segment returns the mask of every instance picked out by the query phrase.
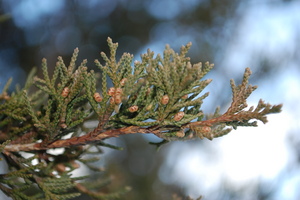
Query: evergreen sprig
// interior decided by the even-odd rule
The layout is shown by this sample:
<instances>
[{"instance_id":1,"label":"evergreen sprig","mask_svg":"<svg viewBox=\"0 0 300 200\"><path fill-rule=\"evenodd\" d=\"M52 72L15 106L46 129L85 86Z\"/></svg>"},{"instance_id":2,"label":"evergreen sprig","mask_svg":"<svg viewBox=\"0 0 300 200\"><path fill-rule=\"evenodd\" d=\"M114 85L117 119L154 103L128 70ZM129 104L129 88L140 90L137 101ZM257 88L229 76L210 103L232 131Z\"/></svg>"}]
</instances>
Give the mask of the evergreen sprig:
<instances>
[{"instance_id":1,"label":"evergreen sprig","mask_svg":"<svg viewBox=\"0 0 300 200\"><path fill-rule=\"evenodd\" d=\"M9 79L0 95L0 151L4 156L10 168L8 173L0 175L0 189L9 196L15 199L69 199L84 193L96 199L115 199L130 188L112 193L99 192L94 186L103 186L108 183L107 179L90 184L85 184L78 181L86 177L76 178L72 177L72 172L83 164L93 170L102 172L104 170L93 165L99 158L89 155L101 153L102 146L118 149L120 148L102 142L107 138L116 137L124 134L143 133L152 133L165 140L158 145L166 141L181 140L188 140L194 138L206 138L211 139L225 135L240 126L257 126L256 121L268 122L265 115L280 112L282 105L272 105L260 100L257 106L248 108L246 99L258 87L249 85L248 81L251 74L250 68L246 69L241 84L236 85L232 79L230 83L233 95L231 105L225 113L221 114L218 107L213 115L205 115L201 109L202 102L210 93L201 93L212 80L203 78L214 66L208 62L204 64L200 63L192 64L186 55L191 46L191 42L186 45L177 53L167 45L162 56L149 50L141 56L141 61L132 61L133 55L124 53L118 61L116 55L118 45L108 38L109 56L102 52L103 65L98 59L94 61L100 72L100 76L96 71L87 69L87 60L83 60L77 67L76 61L80 50L75 49L69 65L65 65L63 59L59 56L52 77L49 73L46 59L42 59L42 77L35 77L35 68L30 74L23 90L17 89L12 94L7 91L13 79ZM54 155L47 151L53 148L65 148L62 154ZM95 120L99 121L93 129L89 128L87 124ZM22 152L29 152L34 155L26 158ZM28 193L28 189L34 189L35 195ZM107 87L111 81L112 87Z\"/></svg>"}]
</instances>

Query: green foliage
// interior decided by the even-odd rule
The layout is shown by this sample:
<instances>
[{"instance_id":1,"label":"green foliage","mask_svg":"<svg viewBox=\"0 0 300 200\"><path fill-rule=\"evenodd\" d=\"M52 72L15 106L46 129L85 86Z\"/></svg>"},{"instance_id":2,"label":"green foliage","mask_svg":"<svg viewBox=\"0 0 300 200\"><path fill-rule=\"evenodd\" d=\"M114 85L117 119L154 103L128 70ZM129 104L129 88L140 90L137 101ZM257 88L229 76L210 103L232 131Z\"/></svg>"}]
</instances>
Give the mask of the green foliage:
<instances>
[{"instance_id":1,"label":"green foliage","mask_svg":"<svg viewBox=\"0 0 300 200\"><path fill-rule=\"evenodd\" d=\"M141 62L135 60L133 68L130 65L133 56L125 53L117 64L115 61L115 55L113 55L109 58L103 53L101 54L106 63L103 67L97 59L95 62L102 72L102 74L107 74L114 84L114 89L118 88L122 90L122 105L115 104L115 108L116 114L111 117L110 127L118 127L134 125L139 126L149 126L160 125L180 126L198 117L203 115L199 109L204 98L208 96L208 92L200 96L201 91L212 81L210 79L206 80L201 80L206 73L214 66L206 62L204 66L200 63L192 65L186 55L191 45L190 43L181 48L180 54L176 53L167 45L162 58L159 54L154 58L154 52L149 51L141 56ZM174 115L181 110L184 110L186 114L180 121L174 120ZM111 49L111 54L115 54L117 47L109 38L108 42ZM139 112L130 112L131 106L137 106ZM106 105L109 97L104 93L103 104ZM161 103L164 96L169 99L167 103ZM119 83L126 77L126 81L123 86ZM107 91L106 84L101 90ZM191 95L185 98L183 98L187 95ZM101 76L106 79L105 75Z\"/></svg>"},{"instance_id":2,"label":"green foliage","mask_svg":"<svg viewBox=\"0 0 300 200\"><path fill-rule=\"evenodd\" d=\"M23 163L23 166L19 165L18 167L22 169L16 169L6 174L1 176L0 182L6 186L1 185L1 189L10 196L15 199L36 199L43 200L41 199L50 200L61 200L73 198L80 195L80 193L75 193L68 190L73 187L74 183L73 178L70 178L70 175L65 174L60 177L51 177L51 173L49 173L50 168L41 163L36 165L32 165L33 158L25 159L14 157L16 162ZM35 194L31 194L27 191L35 191Z\"/></svg>"},{"instance_id":3,"label":"green foliage","mask_svg":"<svg viewBox=\"0 0 300 200\"><path fill-rule=\"evenodd\" d=\"M96 199L118 199L120 195L129 190L128 186L121 191L105 193L98 191L109 183L108 179L98 180L91 184L78 182L81 178L72 178L72 172L81 165L85 165L91 170L103 172L101 168L96 167L92 163L100 159L91 155L100 154L102 146L106 146L116 149L120 148L102 142L105 138L134 133L152 133L165 140L161 142L176 140L185 140L195 138L206 138L211 139L228 134L231 130L230 126L235 129L239 126L257 126L256 120L267 122L266 114L281 112L281 105L272 106L260 100L256 108L251 107L247 110L246 98L257 88L248 84L250 69L246 69L242 83L238 86L231 80L231 85L233 96L231 105L223 115L219 113L219 107L213 115L205 115L201 109L202 102L210 93L201 93L212 80L202 78L213 68L213 64L205 63L190 64L190 57L185 57L192 43L182 47L178 54L167 45L162 55L155 55L149 50L141 56L141 61L132 62L133 56L125 52L117 62L116 57L116 52L118 45L108 38L108 44L110 48L110 57L101 52L104 64L95 59L95 63L101 74L88 69L86 59L76 68L76 61L79 51L75 49L69 66L65 65L63 59L59 56L52 76L49 75L46 58L42 60L42 71L43 77L35 77L35 68L29 75L24 88L9 94L8 90L11 80L6 83L0 97L0 151L5 156L10 168L10 172L0 176L0 189L9 196L15 199L69 199L84 193ZM60 154L51 154L47 149L63 147L64 151ZM95 120L99 121L92 130L87 124ZM23 151L33 153L31 157L25 157ZM28 193L29 189L34 189L35 194ZM114 87L107 88L110 81Z\"/></svg>"}]
</instances>

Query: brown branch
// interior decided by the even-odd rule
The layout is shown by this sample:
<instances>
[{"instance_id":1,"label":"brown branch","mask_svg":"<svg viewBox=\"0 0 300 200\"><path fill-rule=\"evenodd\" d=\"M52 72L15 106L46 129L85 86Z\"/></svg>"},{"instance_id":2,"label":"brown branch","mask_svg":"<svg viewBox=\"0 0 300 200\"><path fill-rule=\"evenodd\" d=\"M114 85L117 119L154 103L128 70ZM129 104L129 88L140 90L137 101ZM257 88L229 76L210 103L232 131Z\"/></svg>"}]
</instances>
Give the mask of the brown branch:
<instances>
[{"instance_id":1,"label":"brown branch","mask_svg":"<svg viewBox=\"0 0 300 200\"><path fill-rule=\"evenodd\" d=\"M58 140L46 145L43 143L16 144L12 144L5 146L4 151L14 152L23 151L33 151L44 150L54 148L59 148L75 146L79 145L83 145L103 140L108 138L115 137L122 135L138 133L142 133L146 134L148 133L152 133L162 138L161 130L159 126L156 126L144 128L137 126L128 126L130 127L125 127L117 129L113 129L104 131L98 129L99 127L95 128L94 130L82 136L69 138L64 140ZM183 126L182 128L190 128L194 126L211 126L214 124L227 122L238 121L249 118L250 117L242 116L240 112L239 114L230 114L232 115L224 114L215 118L203 121L191 122Z\"/></svg>"},{"instance_id":2,"label":"brown branch","mask_svg":"<svg viewBox=\"0 0 300 200\"><path fill-rule=\"evenodd\" d=\"M42 143L15 144L12 142L11 144L4 147L4 151L12 152L25 151L33 151L44 150L54 148L61 148L74 146L79 145L83 145L103 140L108 138L115 137L122 135L138 133L142 133L146 134L148 133L152 133L161 138L164 138L163 132L165 127L162 127L158 125L150 127L130 126L117 129L105 130L105 131L100 127L104 125L100 123L93 131L92 131L83 136L75 137L63 140L58 140L48 144ZM252 108L247 111L241 111L237 113L231 114L227 112L222 115L218 117L202 121L191 122L181 126L181 129L188 128L192 129L197 126L207 126L211 127L215 124L230 122L246 122L252 119L256 119L261 121L266 124L267 120L265 115L276 112L280 112L282 105L276 105L272 106L268 104L264 104L261 101L258 107L254 112Z\"/></svg>"},{"instance_id":3,"label":"brown branch","mask_svg":"<svg viewBox=\"0 0 300 200\"><path fill-rule=\"evenodd\" d=\"M184 126L188 128L192 126L213 126L213 124L229 122L236 121L240 121L241 119L241 115L239 114L234 114L230 115L224 114L218 117L202 121L191 122ZM243 117L242 119L244 119Z\"/></svg>"},{"instance_id":4,"label":"brown branch","mask_svg":"<svg viewBox=\"0 0 300 200\"><path fill-rule=\"evenodd\" d=\"M4 151L12 152L25 151L33 151L44 150L53 148L68 147L79 145L83 145L103 140L108 138L115 137L122 135L137 133L151 133L155 134L160 137L160 130L154 130L150 127L146 128L142 128L138 126L128 126L130 127L126 127L117 129L108 130L104 131L93 137L89 133L85 135L77 137L73 137L68 139L62 140L58 140L54 142L47 145L40 143L18 144L14 144L6 145L4 149Z\"/></svg>"},{"instance_id":5,"label":"brown branch","mask_svg":"<svg viewBox=\"0 0 300 200\"><path fill-rule=\"evenodd\" d=\"M259 120L266 124L267 120L266 115L268 114L281 112L282 104L276 105L265 104L262 100L260 100L256 109L254 111L252 106L251 108L250 106L249 110L242 110L235 113L231 113L232 107L230 106L228 110L225 113L218 117L202 121L191 122L184 126L188 128L192 126L212 126L213 124L231 122L244 122L253 119Z\"/></svg>"}]
</instances>

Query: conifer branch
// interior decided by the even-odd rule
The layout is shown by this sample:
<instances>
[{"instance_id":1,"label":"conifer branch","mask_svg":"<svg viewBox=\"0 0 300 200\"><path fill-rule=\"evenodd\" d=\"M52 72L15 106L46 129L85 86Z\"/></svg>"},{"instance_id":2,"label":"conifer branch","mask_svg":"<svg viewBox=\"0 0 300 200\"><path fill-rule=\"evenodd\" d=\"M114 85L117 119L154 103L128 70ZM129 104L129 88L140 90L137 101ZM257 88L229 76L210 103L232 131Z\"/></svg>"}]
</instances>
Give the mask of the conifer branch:
<instances>
[{"instance_id":1,"label":"conifer branch","mask_svg":"<svg viewBox=\"0 0 300 200\"><path fill-rule=\"evenodd\" d=\"M59 56L52 77L49 76L46 58L42 60L42 71L43 77L34 77L35 69L29 76L24 88L9 94L8 89L13 80L9 79L0 96L0 151L5 157L10 167L11 172L0 176L0 189L8 195L16 199L34 199L38 198L53 199L68 199L80 194L69 191L73 189L99 199L103 199L115 196L96 192L77 182L78 179L71 178L72 171L79 167L77 161L97 171L97 167L90 165L93 159L82 159L83 155L91 154L90 148L94 146L99 154L102 146L107 146L117 149L119 148L102 143L106 139L134 133L154 134L165 141L186 140L197 138L206 138L211 139L225 135L240 126L257 126L256 121L268 122L266 115L280 112L282 105L272 105L260 100L256 107L247 108L247 98L257 87L247 83L251 74L250 68L246 68L241 85L236 85L232 79L230 83L232 90L232 103L224 114L219 113L218 107L213 115L205 115L201 109L201 105L209 93L201 93L212 80L203 78L214 66L209 63L190 64L190 57L185 57L192 43L182 47L178 54L167 45L162 56L149 50L141 56L141 61L134 61L132 66L133 55L124 53L118 62L115 58L118 45L108 38L108 45L110 49L110 57L102 52L101 56L105 63L95 60L95 64L100 72L88 70L87 60L83 60L77 68L76 63L79 51L75 49L68 67L64 64L63 59ZM28 196L25 191L32 183L39 192L37 196ZM47 149L65 148L64 154L58 155L48 154ZM94 120L98 121L94 128L88 128L86 124ZM32 152L33 156L25 159L21 152ZM18 185L13 184L19 177L23 180L17 181ZM111 80L113 87L107 88ZM32 164L33 160L38 161L37 165ZM115 198L120 194L116 191Z\"/></svg>"}]
</instances>

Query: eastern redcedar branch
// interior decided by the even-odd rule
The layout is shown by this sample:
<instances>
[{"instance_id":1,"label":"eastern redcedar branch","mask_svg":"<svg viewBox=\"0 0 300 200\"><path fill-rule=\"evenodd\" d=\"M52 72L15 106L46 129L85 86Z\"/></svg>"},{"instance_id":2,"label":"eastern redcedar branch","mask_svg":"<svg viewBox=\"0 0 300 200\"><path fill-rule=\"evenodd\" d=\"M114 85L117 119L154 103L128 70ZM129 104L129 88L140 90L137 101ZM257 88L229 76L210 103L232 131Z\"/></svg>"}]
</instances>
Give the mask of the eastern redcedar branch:
<instances>
[{"instance_id":1,"label":"eastern redcedar branch","mask_svg":"<svg viewBox=\"0 0 300 200\"><path fill-rule=\"evenodd\" d=\"M14 152L23 151L33 151L44 150L54 148L69 147L79 145L83 145L99 141L118 136L137 133L147 134L151 133L161 138L165 138L162 133L161 127L157 126L148 127L144 128L139 126L130 126L117 129L105 130L98 129L99 125L94 130L82 136L76 137L72 137L68 139L63 139L57 140L51 143L46 145L42 143L15 144L6 145L4 148L4 151ZM242 121L247 121L254 118L253 112L244 111L236 114L228 114L228 112L218 117L206 120L187 123L181 127L182 129L186 128L201 127L210 127L216 124L223 123ZM270 110L274 110L273 112L280 110L282 105L278 105L272 106L269 104L267 104L267 109L265 109L268 113ZM256 117L265 123L267 123L266 119L260 119L260 116ZM207 136L208 139L212 139L215 135L210 135L212 136Z\"/></svg>"},{"instance_id":2,"label":"eastern redcedar branch","mask_svg":"<svg viewBox=\"0 0 300 200\"><path fill-rule=\"evenodd\" d=\"M101 153L101 146L108 146L112 148L119 148L102 142L106 139L123 135L140 133L145 134L153 134L162 139L158 146L166 141L200 139L206 138L210 140L228 134L231 130L241 126L257 126L256 121L266 123L268 114L280 112L282 105L272 105L260 100L256 107L247 108L247 98L258 87L248 84L248 80L251 74L250 68L246 68L241 85L237 85L231 79L232 103L224 114L220 114L218 107L213 115L204 115L201 109L202 102L210 93L201 94L203 90L212 80L203 78L213 68L213 64L206 62L203 66L202 63L191 64L190 59L186 54L192 43L183 46L178 54L167 45L163 55L154 56L154 52L149 51L141 56L141 61L132 62L133 56L125 52L117 63L116 58L117 43L108 38L111 56L107 57L105 53L101 53L105 66L96 59L95 64L100 70L101 77L94 71L87 68L85 59L77 68L75 62L80 51L75 48L69 67L65 65L61 57L58 58L52 77L49 76L46 58L42 62L43 78L35 77L35 71L29 74L24 88L11 94L7 92L12 80L8 80L0 96L0 151L5 157L10 167L11 172L0 177L0 190L4 191L7 195L16 198L20 195L30 199L36 199L36 196L29 196L24 193L31 183L38 185L41 195L51 199L62 199L61 194L57 194L57 187L63 194L63 199L69 199L79 195L79 193L65 193L64 189L73 188L94 198L103 199L105 194L88 188L83 184L77 183L78 179L71 177L73 170L79 167L78 161L93 170L99 171L90 164L95 158L85 160L82 156ZM47 149L64 148L64 153L57 155L51 155ZM93 130L87 127L86 123L96 119L98 123ZM25 158L22 152L29 152L35 154L29 158ZM112 81L113 87L108 88L108 77ZM74 133L69 139L64 136ZM37 160L39 164L33 164L33 160ZM38 90L32 89L32 85L36 86Z\"/></svg>"}]
</instances>

